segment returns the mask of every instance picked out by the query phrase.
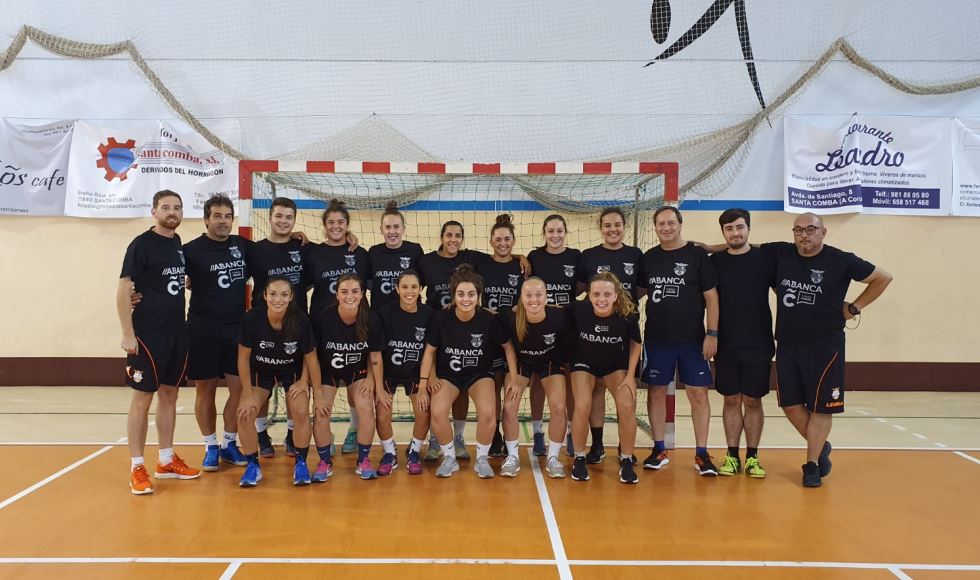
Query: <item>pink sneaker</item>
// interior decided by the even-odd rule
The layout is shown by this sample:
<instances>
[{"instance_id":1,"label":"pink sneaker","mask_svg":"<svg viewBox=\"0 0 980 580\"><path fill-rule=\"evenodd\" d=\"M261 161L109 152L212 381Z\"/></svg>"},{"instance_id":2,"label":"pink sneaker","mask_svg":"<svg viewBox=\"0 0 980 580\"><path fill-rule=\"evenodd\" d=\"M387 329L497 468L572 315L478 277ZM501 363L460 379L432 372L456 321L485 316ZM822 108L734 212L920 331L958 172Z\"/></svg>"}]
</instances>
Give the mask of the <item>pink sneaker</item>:
<instances>
[{"instance_id":1,"label":"pink sneaker","mask_svg":"<svg viewBox=\"0 0 980 580\"><path fill-rule=\"evenodd\" d=\"M355 467L355 473L361 477L361 479L368 480L376 478L378 474L373 467L368 457L366 457Z\"/></svg>"},{"instance_id":2,"label":"pink sneaker","mask_svg":"<svg viewBox=\"0 0 980 580\"><path fill-rule=\"evenodd\" d=\"M332 464L326 462L322 460L320 460L313 475L310 480L314 483L321 483L327 481L333 474Z\"/></svg>"},{"instance_id":3,"label":"pink sneaker","mask_svg":"<svg viewBox=\"0 0 980 580\"><path fill-rule=\"evenodd\" d=\"M386 476L391 474L393 470L397 468L398 466L396 455L391 453L385 453L382 458L378 468L377 473L380 476Z\"/></svg>"},{"instance_id":4,"label":"pink sneaker","mask_svg":"<svg viewBox=\"0 0 980 580\"><path fill-rule=\"evenodd\" d=\"M408 455L408 459L407 470L410 475L417 475L422 473L422 465L420 456L419 452L414 451L410 451Z\"/></svg>"}]
</instances>

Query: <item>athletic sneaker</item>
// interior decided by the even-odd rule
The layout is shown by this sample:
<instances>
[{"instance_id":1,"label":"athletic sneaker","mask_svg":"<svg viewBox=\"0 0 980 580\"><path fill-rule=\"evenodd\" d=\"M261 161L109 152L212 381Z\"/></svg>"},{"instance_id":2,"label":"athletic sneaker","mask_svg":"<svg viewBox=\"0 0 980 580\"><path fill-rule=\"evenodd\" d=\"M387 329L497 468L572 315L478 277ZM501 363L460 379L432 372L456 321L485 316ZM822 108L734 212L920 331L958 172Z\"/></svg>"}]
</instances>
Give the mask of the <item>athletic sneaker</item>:
<instances>
[{"instance_id":1,"label":"athletic sneaker","mask_svg":"<svg viewBox=\"0 0 980 580\"><path fill-rule=\"evenodd\" d=\"M637 464L638 460L635 454L630 454L630 458L634 466ZM617 457L621 457L622 456L622 452L621 445L617 444Z\"/></svg>"},{"instance_id":2,"label":"athletic sneaker","mask_svg":"<svg viewBox=\"0 0 980 580\"><path fill-rule=\"evenodd\" d=\"M271 438L269 435L267 429L262 431L258 432L258 444L260 457L267 458L275 457L275 450Z\"/></svg>"},{"instance_id":3,"label":"athletic sneaker","mask_svg":"<svg viewBox=\"0 0 980 580\"><path fill-rule=\"evenodd\" d=\"M286 454L289 457L295 457L296 453L296 448L293 442L293 432L291 429L287 429L287 433L284 439L283 444L285 448Z\"/></svg>"},{"instance_id":4,"label":"athletic sneaker","mask_svg":"<svg viewBox=\"0 0 980 580\"><path fill-rule=\"evenodd\" d=\"M818 464L821 478L828 476L832 468L832 463L830 459L830 455L833 447L829 441L825 441L818 459Z\"/></svg>"},{"instance_id":5,"label":"athletic sneaker","mask_svg":"<svg viewBox=\"0 0 980 580\"><path fill-rule=\"evenodd\" d=\"M552 457L547 460L546 471L549 477L558 479L559 478L564 478L566 474L564 466L557 457Z\"/></svg>"},{"instance_id":6,"label":"athletic sneaker","mask_svg":"<svg viewBox=\"0 0 980 580\"><path fill-rule=\"evenodd\" d=\"M588 481L590 477L586 458L581 456L576 456L574 460L571 475L572 480L577 481Z\"/></svg>"},{"instance_id":7,"label":"athletic sneaker","mask_svg":"<svg viewBox=\"0 0 980 580\"><path fill-rule=\"evenodd\" d=\"M454 444L455 456L457 460L470 460L470 454L467 449L462 434L454 436Z\"/></svg>"},{"instance_id":8,"label":"athletic sneaker","mask_svg":"<svg viewBox=\"0 0 980 580\"><path fill-rule=\"evenodd\" d=\"M385 453L380 462L377 472L378 476L386 476L391 474L398 466L396 454L389 453Z\"/></svg>"},{"instance_id":9,"label":"athletic sneaker","mask_svg":"<svg viewBox=\"0 0 980 580\"><path fill-rule=\"evenodd\" d=\"M355 468L355 473L360 476L364 480L368 480L376 478L378 474L374 468L369 458L365 457Z\"/></svg>"},{"instance_id":10,"label":"athletic sneaker","mask_svg":"<svg viewBox=\"0 0 980 580\"><path fill-rule=\"evenodd\" d=\"M545 433L533 433L533 454L536 456L542 457L547 455L547 445L545 441Z\"/></svg>"},{"instance_id":11,"label":"athletic sneaker","mask_svg":"<svg viewBox=\"0 0 980 580\"><path fill-rule=\"evenodd\" d=\"M802 485L805 487L820 487L822 484L819 465L812 462L808 462L802 466L803 475L802 480Z\"/></svg>"},{"instance_id":12,"label":"athletic sneaker","mask_svg":"<svg viewBox=\"0 0 980 580\"><path fill-rule=\"evenodd\" d=\"M314 472L311 477L311 483L319 483L326 482L333 474L332 464L324 461L320 460Z\"/></svg>"},{"instance_id":13,"label":"athletic sneaker","mask_svg":"<svg viewBox=\"0 0 980 580\"><path fill-rule=\"evenodd\" d=\"M756 478L766 478L766 472L761 465L757 457L747 457L745 464L745 472L749 477Z\"/></svg>"},{"instance_id":14,"label":"athletic sneaker","mask_svg":"<svg viewBox=\"0 0 980 580\"><path fill-rule=\"evenodd\" d=\"M605 454L604 447L600 442L599 444L593 443L589 451L586 456L586 460L588 464L597 464L603 461Z\"/></svg>"},{"instance_id":15,"label":"athletic sneaker","mask_svg":"<svg viewBox=\"0 0 980 580\"><path fill-rule=\"evenodd\" d=\"M216 445L207 445L205 455L202 464L202 471L212 472L218 471L219 459L219 447Z\"/></svg>"},{"instance_id":16,"label":"athletic sneaker","mask_svg":"<svg viewBox=\"0 0 980 580\"><path fill-rule=\"evenodd\" d=\"M696 455L694 468L698 471L701 476L708 476L713 477L718 475L718 470L711 460L710 455Z\"/></svg>"},{"instance_id":17,"label":"athletic sneaker","mask_svg":"<svg viewBox=\"0 0 980 580\"><path fill-rule=\"evenodd\" d=\"M426 453L424 457L424 461L428 462L437 461L441 453L441 449L439 443L435 437L430 437L428 444Z\"/></svg>"},{"instance_id":18,"label":"athletic sneaker","mask_svg":"<svg viewBox=\"0 0 980 580\"><path fill-rule=\"evenodd\" d=\"M565 452L568 457L574 457L574 448L572 434L568 432L566 439L566 447Z\"/></svg>"},{"instance_id":19,"label":"athletic sneaker","mask_svg":"<svg viewBox=\"0 0 980 580\"><path fill-rule=\"evenodd\" d=\"M219 456L222 461L238 466L244 466L248 463L247 458L243 455L234 442L229 442L226 447L219 450Z\"/></svg>"},{"instance_id":20,"label":"athletic sneaker","mask_svg":"<svg viewBox=\"0 0 980 580\"><path fill-rule=\"evenodd\" d=\"M442 478L447 478L452 476L455 472L459 471L459 465L455 457L446 455L436 472L436 476Z\"/></svg>"},{"instance_id":21,"label":"athletic sneaker","mask_svg":"<svg viewBox=\"0 0 980 580\"><path fill-rule=\"evenodd\" d=\"M299 459L295 464L293 482L294 486L304 486L311 483L311 476L306 461Z\"/></svg>"},{"instance_id":22,"label":"athletic sneaker","mask_svg":"<svg viewBox=\"0 0 980 580\"><path fill-rule=\"evenodd\" d=\"M139 495L151 494L154 490L150 481L149 476L144 465L141 464L132 469L129 484L132 494Z\"/></svg>"},{"instance_id":23,"label":"athletic sneaker","mask_svg":"<svg viewBox=\"0 0 980 580\"><path fill-rule=\"evenodd\" d=\"M162 465L157 461L154 477L157 479L173 479L188 480L197 478L202 474L200 470L189 467L175 452L172 461L167 465Z\"/></svg>"},{"instance_id":24,"label":"athletic sneaker","mask_svg":"<svg viewBox=\"0 0 980 580\"><path fill-rule=\"evenodd\" d=\"M634 484L638 482L638 477L634 468L634 463L631 458L621 458L620 463L619 478L621 483L630 484Z\"/></svg>"},{"instance_id":25,"label":"athletic sneaker","mask_svg":"<svg viewBox=\"0 0 980 580\"><path fill-rule=\"evenodd\" d=\"M515 455L508 455L501 467L499 474L503 477L516 477L521 470L519 458Z\"/></svg>"},{"instance_id":26,"label":"athletic sneaker","mask_svg":"<svg viewBox=\"0 0 980 580\"><path fill-rule=\"evenodd\" d=\"M342 449L341 450L343 454L349 454L353 453L357 451L357 430L349 430L342 445Z\"/></svg>"},{"instance_id":27,"label":"athletic sneaker","mask_svg":"<svg viewBox=\"0 0 980 580\"><path fill-rule=\"evenodd\" d=\"M718 469L718 474L724 476L733 476L741 472L741 465L740 458L725 454L723 465Z\"/></svg>"},{"instance_id":28,"label":"athletic sneaker","mask_svg":"<svg viewBox=\"0 0 980 580\"><path fill-rule=\"evenodd\" d=\"M259 464L250 462L246 467L245 471L239 482L240 487L255 487L262 479L262 473Z\"/></svg>"},{"instance_id":29,"label":"athletic sneaker","mask_svg":"<svg viewBox=\"0 0 980 580\"><path fill-rule=\"evenodd\" d=\"M493 478L495 474L486 457L478 457L473 468L479 478L486 479Z\"/></svg>"},{"instance_id":30,"label":"athletic sneaker","mask_svg":"<svg viewBox=\"0 0 980 580\"><path fill-rule=\"evenodd\" d=\"M508 453L506 447L503 437L499 430L494 433L489 451L489 457L506 457Z\"/></svg>"},{"instance_id":31,"label":"athletic sneaker","mask_svg":"<svg viewBox=\"0 0 980 580\"><path fill-rule=\"evenodd\" d=\"M410 475L417 475L422 473L422 466L419 452L409 449L407 463L407 470Z\"/></svg>"},{"instance_id":32,"label":"athletic sneaker","mask_svg":"<svg viewBox=\"0 0 980 580\"><path fill-rule=\"evenodd\" d=\"M670 462L666 449L658 453L655 448L648 457L644 461L643 465L644 469L648 469L659 470L667 466Z\"/></svg>"}]
</instances>

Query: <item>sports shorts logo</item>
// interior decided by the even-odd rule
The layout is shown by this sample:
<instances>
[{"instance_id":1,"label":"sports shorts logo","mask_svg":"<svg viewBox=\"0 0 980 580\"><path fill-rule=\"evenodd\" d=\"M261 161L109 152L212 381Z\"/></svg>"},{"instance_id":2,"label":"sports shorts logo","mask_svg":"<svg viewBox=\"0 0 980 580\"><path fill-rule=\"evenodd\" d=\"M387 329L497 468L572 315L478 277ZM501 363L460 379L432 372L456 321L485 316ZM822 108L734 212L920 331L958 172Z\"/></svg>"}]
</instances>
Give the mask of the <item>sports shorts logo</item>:
<instances>
[{"instance_id":1,"label":"sports shorts logo","mask_svg":"<svg viewBox=\"0 0 980 580\"><path fill-rule=\"evenodd\" d=\"M574 277L575 273L575 265L564 265L564 273L566 277Z\"/></svg>"},{"instance_id":2,"label":"sports shorts logo","mask_svg":"<svg viewBox=\"0 0 980 580\"><path fill-rule=\"evenodd\" d=\"M634 273L634 263L628 263L624 262L623 265L624 269L624 273L627 275L633 275Z\"/></svg>"},{"instance_id":3,"label":"sports shorts logo","mask_svg":"<svg viewBox=\"0 0 980 580\"><path fill-rule=\"evenodd\" d=\"M675 275L679 276L683 276L687 270L688 264L684 263L675 263L674 270Z\"/></svg>"},{"instance_id":4,"label":"sports shorts logo","mask_svg":"<svg viewBox=\"0 0 980 580\"><path fill-rule=\"evenodd\" d=\"M411 264L410 261L410 257L400 257L400 263L399 261L400 266L402 269L406 269L410 268Z\"/></svg>"},{"instance_id":5,"label":"sports shorts logo","mask_svg":"<svg viewBox=\"0 0 980 580\"><path fill-rule=\"evenodd\" d=\"M426 329L425 327L415 327L415 341L423 341L425 337Z\"/></svg>"},{"instance_id":6,"label":"sports shorts logo","mask_svg":"<svg viewBox=\"0 0 980 580\"><path fill-rule=\"evenodd\" d=\"M596 273L599 274L607 272L610 270L610 266L606 265L601 265L596 268Z\"/></svg>"},{"instance_id":7,"label":"sports shorts logo","mask_svg":"<svg viewBox=\"0 0 980 580\"><path fill-rule=\"evenodd\" d=\"M483 341L483 334L471 334L471 345L475 348L481 348Z\"/></svg>"},{"instance_id":8,"label":"sports shorts logo","mask_svg":"<svg viewBox=\"0 0 980 580\"><path fill-rule=\"evenodd\" d=\"M554 345L556 337L556 333L549 333L543 335L543 339L545 344L551 346L549 345Z\"/></svg>"},{"instance_id":9,"label":"sports shorts logo","mask_svg":"<svg viewBox=\"0 0 980 580\"><path fill-rule=\"evenodd\" d=\"M229 250L233 258L237 259L241 259L242 255L242 254L238 246L231 246L230 245Z\"/></svg>"},{"instance_id":10,"label":"sports shorts logo","mask_svg":"<svg viewBox=\"0 0 980 580\"><path fill-rule=\"evenodd\" d=\"M182 264L186 264L184 254L182 250L177 250L180 260Z\"/></svg>"},{"instance_id":11,"label":"sports shorts logo","mask_svg":"<svg viewBox=\"0 0 980 580\"><path fill-rule=\"evenodd\" d=\"M142 382L143 378L143 372L140 370L134 369L131 367L127 367L127 373L132 379L136 383Z\"/></svg>"},{"instance_id":12,"label":"sports shorts logo","mask_svg":"<svg viewBox=\"0 0 980 580\"><path fill-rule=\"evenodd\" d=\"M839 387L834 387L831 392L831 398L835 400L839 399L841 395Z\"/></svg>"},{"instance_id":13,"label":"sports shorts logo","mask_svg":"<svg viewBox=\"0 0 980 580\"><path fill-rule=\"evenodd\" d=\"M356 264L356 260L355 255L351 254L346 254L344 257L346 266L353 266Z\"/></svg>"},{"instance_id":14,"label":"sports shorts logo","mask_svg":"<svg viewBox=\"0 0 980 580\"><path fill-rule=\"evenodd\" d=\"M811 269L811 281L815 284L820 284L823 280L823 276L825 272L820 270Z\"/></svg>"},{"instance_id":15,"label":"sports shorts logo","mask_svg":"<svg viewBox=\"0 0 980 580\"><path fill-rule=\"evenodd\" d=\"M289 251L290 258L293 262L298 264L301 263L302 257L301 259L300 251Z\"/></svg>"},{"instance_id":16,"label":"sports shorts logo","mask_svg":"<svg viewBox=\"0 0 980 580\"><path fill-rule=\"evenodd\" d=\"M262 340L259 344L259 348L265 349L269 348L273 348L275 347L275 343L270 341L266 341Z\"/></svg>"},{"instance_id":17,"label":"sports shorts logo","mask_svg":"<svg viewBox=\"0 0 980 580\"><path fill-rule=\"evenodd\" d=\"M518 284L520 280L520 276L516 274L508 274L508 282L512 287L516 287Z\"/></svg>"},{"instance_id":18,"label":"sports shorts logo","mask_svg":"<svg viewBox=\"0 0 980 580\"><path fill-rule=\"evenodd\" d=\"M284 350L286 354L293 354L297 351L297 347L298 341L291 342L284 342Z\"/></svg>"}]
</instances>

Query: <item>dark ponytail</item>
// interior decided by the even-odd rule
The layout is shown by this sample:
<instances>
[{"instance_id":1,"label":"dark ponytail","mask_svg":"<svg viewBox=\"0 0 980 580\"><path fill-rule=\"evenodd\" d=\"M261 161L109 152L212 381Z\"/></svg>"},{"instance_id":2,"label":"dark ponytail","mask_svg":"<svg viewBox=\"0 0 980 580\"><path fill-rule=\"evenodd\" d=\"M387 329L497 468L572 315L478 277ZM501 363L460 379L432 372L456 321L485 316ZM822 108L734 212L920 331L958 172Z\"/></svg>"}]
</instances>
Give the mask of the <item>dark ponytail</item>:
<instances>
[{"instance_id":1,"label":"dark ponytail","mask_svg":"<svg viewBox=\"0 0 980 580\"><path fill-rule=\"evenodd\" d=\"M350 214L344 202L334 198L330 202L320 218L324 226L326 226L326 222L330 213L339 213L343 215L345 220L349 223L350 221Z\"/></svg>"}]
</instances>

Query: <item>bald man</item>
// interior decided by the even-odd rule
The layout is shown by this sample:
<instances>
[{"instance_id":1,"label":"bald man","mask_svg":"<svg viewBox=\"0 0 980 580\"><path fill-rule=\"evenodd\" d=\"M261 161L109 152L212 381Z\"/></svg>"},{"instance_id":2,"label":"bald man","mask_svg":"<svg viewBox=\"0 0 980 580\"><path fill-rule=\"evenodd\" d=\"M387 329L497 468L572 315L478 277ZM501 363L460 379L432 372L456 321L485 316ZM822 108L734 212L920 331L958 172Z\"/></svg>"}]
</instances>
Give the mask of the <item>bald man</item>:
<instances>
[{"instance_id":1,"label":"bald man","mask_svg":"<svg viewBox=\"0 0 980 580\"><path fill-rule=\"evenodd\" d=\"M803 467L803 487L819 487L831 469L829 436L833 414L844 412L844 329L846 321L853 319L880 296L893 279L890 274L853 254L823 243L827 230L819 216L806 212L795 219L792 230L794 243L777 242L765 246L774 251L776 263L775 288L777 299L776 341L777 397L788 419L807 442L807 460ZM852 303L845 300L851 280L867 285Z\"/></svg>"}]
</instances>

